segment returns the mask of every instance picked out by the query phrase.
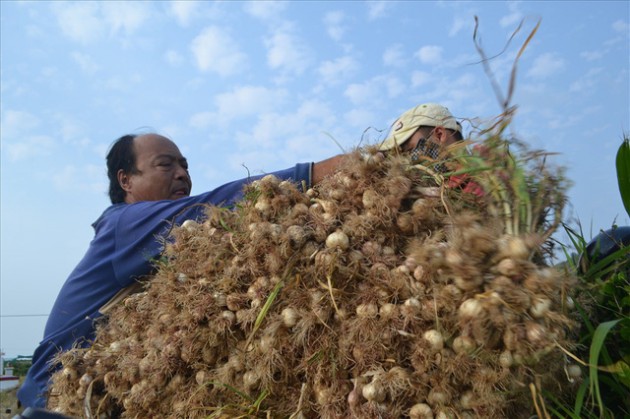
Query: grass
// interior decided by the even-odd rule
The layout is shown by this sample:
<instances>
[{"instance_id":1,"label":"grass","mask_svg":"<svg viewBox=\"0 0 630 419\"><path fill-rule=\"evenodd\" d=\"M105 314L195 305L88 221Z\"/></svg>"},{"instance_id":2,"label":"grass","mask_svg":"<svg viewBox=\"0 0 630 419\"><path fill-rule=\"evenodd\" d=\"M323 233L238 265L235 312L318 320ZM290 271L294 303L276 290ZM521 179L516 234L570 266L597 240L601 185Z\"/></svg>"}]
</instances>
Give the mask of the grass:
<instances>
[{"instance_id":1,"label":"grass","mask_svg":"<svg viewBox=\"0 0 630 419\"><path fill-rule=\"evenodd\" d=\"M15 388L10 390L0 392L0 419L10 419L24 410L18 407L17 391L19 386ZM20 385L23 381L24 377L20 377Z\"/></svg>"},{"instance_id":2,"label":"grass","mask_svg":"<svg viewBox=\"0 0 630 419\"><path fill-rule=\"evenodd\" d=\"M630 351L627 345L630 335L630 246L621 246L618 250L605 257L594 260L590 263L567 257L570 268L575 270L580 281L576 297L579 320L582 326L577 339L583 349L572 356L584 366L587 373L577 392L575 399L571 404L557 400L552 394L545 394L554 417L589 418L630 418L630 402L627 397L630 392ZM582 233L565 226L576 253L585 254L587 244Z\"/></svg>"}]
</instances>

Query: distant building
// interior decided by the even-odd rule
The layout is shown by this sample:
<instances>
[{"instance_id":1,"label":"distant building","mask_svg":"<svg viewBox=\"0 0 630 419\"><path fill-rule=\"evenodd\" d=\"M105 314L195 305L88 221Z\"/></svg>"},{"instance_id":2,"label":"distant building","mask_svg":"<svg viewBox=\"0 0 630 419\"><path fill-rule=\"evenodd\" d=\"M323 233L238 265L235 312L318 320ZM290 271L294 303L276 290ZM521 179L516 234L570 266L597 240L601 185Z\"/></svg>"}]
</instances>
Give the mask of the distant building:
<instances>
[{"instance_id":1,"label":"distant building","mask_svg":"<svg viewBox=\"0 0 630 419\"><path fill-rule=\"evenodd\" d=\"M0 391L4 391L12 389L18 387L19 383L19 377L13 375L14 368L10 365L4 366L4 353L0 351Z\"/></svg>"}]
</instances>

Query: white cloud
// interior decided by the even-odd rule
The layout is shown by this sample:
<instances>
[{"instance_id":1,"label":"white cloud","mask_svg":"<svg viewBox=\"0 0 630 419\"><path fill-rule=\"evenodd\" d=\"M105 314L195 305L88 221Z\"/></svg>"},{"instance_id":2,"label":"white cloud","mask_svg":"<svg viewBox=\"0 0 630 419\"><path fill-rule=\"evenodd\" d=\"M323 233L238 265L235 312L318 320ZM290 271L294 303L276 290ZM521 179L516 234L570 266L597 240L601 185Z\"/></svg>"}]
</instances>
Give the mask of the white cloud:
<instances>
[{"instance_id":1,"label":"white cloud","mask_svg":"<svg viewBox=\"0 0 630 419\"><path fill-rule=\"evenodd\" d=\"M325 14L324 23L326 27L326 31L331 38L336 41L340 41L343 36L345 29L342 24L344 17L344 13L340 11L332 11Z\"/></svg>"},{"instance_id":2,"label":"white cloud","mask_svg":"<svg viewBox=\"0 0 630 419\"><path fill-rule=\"evenodd\" d=\"M483 82L477 77L470 73L465 73L458 77L454 78L437 73L432 75L424 75L420 78L427 77L431 79L425 84L431 90L422 90L421 94L415 99L417 103L430 102L437 102L449 108L457 118L461 116L458 110L464 108L469 108L475 104L479 104L482 100L478 98L485 98L488 94L484 92L485 80Z\"/></svg>"},{"instance_id":3,"label":"white cloud","mask_svg":"<svg viewBox=\"0 0 630 419\"><path fill-rule=\"evenodd\" d=\"M507 3L510 13L502 17L499 22L500 26L505 27L514 25L518 21L522 20L523 16L522 12L519 10L519 6L520 6L518 1L511 1Z\"/></svg>"},{"instance_id":4,"label":"white cloud","mask_svg":"<svg viewBox=\"0 0 630 419\"><path fill-rule=\"evenodd\" d=\"M272 146L272 144L279 144L282 138L286 137L296 129L291 127L294 123L294 118L287 115L283 115L273 112L260 114L251 131L246 133L242 132L238 139L240 146L245 146L252 138L256 138L256 147L266 148Z\"/></svg>"},{"instance_id":5,"label":"white cloud","mask_svg":"<svg viewBox=\"0 0 630 419\"><path fill-rule=\"evenodd\" d=\"M198 68L202 71L211 71L223 76L227 76L234 73L241 72L246 62L246 56L239 49L237 45L227 32L215 26L205 28L192 42L191 48L196 60Z\"/></svg>"},{"instance_id":6,"label":"white cloud","mask_svg":"<svg viewBox=\"0 0 630 419\"><path fill-rule=\"evenodd\" d=\"M71 115L58 112L54 114L52 118L48 118L48 120L52 120L56 123L56 127L53 133L54 137L60 140L63 146L69 146L73 149L92 147L92 141L86 133L91 131L86 126L83 120L77 118Z\"/></svg>"},{"instance_id":7,"label":"white cloud","mask_svg":"<svg viewBox=\"0 0 630 419\"><path fill-rule=\"evenodd\" d=\"M581 57L588 61L595 61L601 59L605 55L604 51L600 50L595 50L597 51L584 51L580 53Z\"/></svg>"},{"instance_id":8,"label":"white cloud","mask_svg":"<svg viewBox=\"0 0 630 419\"><path fill-rule=\"evenodd\" d=\"M218 22L224 20L227 14L226 10L231 5L226 2L218 1L214 2L194 0L171 0L166 14L174 18L178 25L185 28L190 27L195 22L209 21Z\"/></svg>"},{"instance_id":9,"label":"white cloud","mask_svg":"<svg viewBox=\"0 0 630 419\"><path fill-rule=\"evenodd\" d=\"M446 98L443 102L444 106L451 107L454 115L457 117L459 116L456 110L452 109L460 109L464 103L470 102L472 98L483 96L480 79L469 73L465 73L453 80L444 80L446 85L442 85L442 89L447 91Z\"/></svg>"},{"instance_id":10,"label":"white cloud","mask_svg":"<svg viewBox=\"0 0 630 419\"><path fill-rule=\"evenodd\" d=\"M536 58L527 74L531 77L544 78L552 75L558 72L563 69L565 65L564 60L560 58L554 53L544 53Z\"/></svg>"},{"instance_id":11,"label":"white cloud","mask_svg":"<svg viewBox=\"0 0 630 419\"><path fill-rule=\"evenodd\" d=\"M448 36L453 37L457 35L462 29L470 27L472 19L471 18L467 16L468 17L456 17L454 18L450 28L449 27L449 32Z\"/></svg>"},{"instance_id":12,"label":"white cloud","mask_svg":"<svg viewBox=\"0 0 630 419\"><path fill-rule=\"evenodd\" d=\"M590 90L596 86L601 74L605 69L601 67L597 67L589 70L586 74L575 81L570 85L570 92L582 92Z\"/></svg>"},{"instance_id":13,"label":"white cloud","mask_svg":"<svg viewBox=\"0 0 630 419\"><path fill-rule=\"evenodd\" d=\"M385 16L387 5L387 1L367 1L368 13L368 20L372 21L381 18Z\"/></svg>"},{"instance_id":14,"label":"white cloud","mask_svg":"<svg viewBox=\"0 0 630 419\"><path fill-rule=\"evenodd\" d=\"M252 138L256 138L256 146L262 148L283 148L278 145L292 143L291 148L303 154L300 158L304 157L312 144L308 143L309 139L313 143L313 137L328 130L335 125L337 118L328 105L324 102L317 100L307 100L299 105L295 111L284 113L272 112L261 114L250 132L241 132L238 136L239 144L250 150L252 146ZM298 158L290 153L287 157L288 161ZM296 142L306 142L300 147L296 146Z\"/></svg>"},{"instance_id":15,"label":"white cloud","mask_svg":"<svg viewBox=\"0 0 630 419\"><path fill-rule=\"evenodd\" d=\"M6 139L13 140L25 135L39 126L41 122L40 119L28 112L12 110L8 110L3 113L1 128L3 142Z\"/></svg>"},{"instance_id":16,"label":"white cloud","mask_svg":"<svg viewBox=\"0 0 630 419\"><path fill-rule=\"evenodd\" d=\"M585 78L581 78L571 83L569 90L570 92L574 92L576 93L586 91L595 86L595 83L593 79Z\"/></svg>"},{"instance_id":17,"label":"white cloud","mask_svg":"<svg viewBox=\"0 0 630 419\"><path fill-rule=\"evenodd\" d=\"M620 20L616 20L618 21L613 22L612 27L614 31L618 32L623 35L628 35L628 31L630 30L630 26L627 21Z\"/></svg>"},{"instance_id":18,"label":"white cloud","mask_svg":"<svg viewBox=\"0 0 630 419\"><path fill-rule=\"evenodd\" d=\"M270 20L278 17L288 6L288 2L280 1L250 1L244 4L244 8L245 12L256 18L263 20Z\"/></svg>"},{"instance_id":19,"label":"white cloud","mask_svg":"<svg viewBox=\"0 0 630 419\"><path fill-rule=\"evenodd\" d=\"M407 61L401 44L394 44L386 49L383 54L383 62L385 66L392 66L396 67L401 66Z\"/></svg>"},{"instance_id":20,"label":"white cloud","mask_svg":"<svg viewBox=\"0 0 630 419\"><path fill-rule=\"evenodd\" d=\"M398 78L392 77L385 77L385 83L388 97L392 98L397 97L402 94L405 90L405 85Z\"/></svg>"},{"instance_id":21,"label":"white cloud","mask_svg":"<svg viewBox=\"0 0 630 419\"><path fill-rule=\"evenodd\" d=\"M151 15L149 3L141 2L101 2L102 11L104 18L111 33L114 34L122 30L127 34L131 34L141 27L143 23L149 19Z\"/></svg>"},{"instance_id":22,"label":"white cloud","mask_svg":"<svg viewBox=\"0 0 630 419\"><path fill-rule=\"evenodd\" d=\"M205 111L207 112L201 112L193 114L190 119L189 123L192 127L200 129L205 128L217 121L217 114L214 112Z\"/></svg>"},{"instance_id":23,"label":"white cloud","mask_svg":"<svg viewBox=\"0 0 630 419\"><path fill-rule=\"evenodd\" d=\"M218 112L221 118L230 120L237 117L259 114L267 110L277 108L285 101L288 96L288 92L284 89L274 90L259 86L244 86L236 88L230 92L217 95L216 102L218 108Z\"/></svg>"},{"instance_id":24,"label":"white cloud","mask_svg":"<svg viewBox=\"0 0 630 419\"><path fill-rule=\"evenodd\" d=\"M99 14L99 4L94 2L74 2L70 3L52 2L52 9L62 30L63 33L71 39L80 43L87 44L100 38L105 33L105 25Z\"/></svg>"},{"instance_id":25,"label":"white cloud","mask_svg":"<svg viewBox=\"0 0 630 419\"><path fill-rule=\"evenodd\" d=\"M102 81L102 85L105 89L114 91L123 92L127 92L135 88L136 85L142 81L142 76L140 73L136 73L128 77L113 76L109 78Z\"/></svg>"},{"instance_id":26,"label":"white cloud","mask_svg":"<svg viewBox=\"0 0 630 419\"><path fill-rule=\"evenodd\" d=\"M412 87L418 87L426 84L432 81L432 77L433 78L431 74L423 71L414 71L411 76L411 79Z\"/></svg>"},{"instance_id":27,"label":"white cloud","mask_svg":"<svg viewBox=\"0 0 630 419\"><path fill-rule=\"evenodd\" d=\"M231 124L226 127L220 125L221 121L213 121L213 137L223 138L229 135L240 147L230 155L224 158L231 170L242 173L242 163L254 174L291 164L297 161L311 161L327 157L340 150L330 136L340 142L350 137L342 131L346 124L340 124L339 118L332 110L328 103L315 99L294 104L287 112L268 111L256 112L257 118L253 124ZM206 118L217 118L219 112L198 116L198 122ZM276 109L280 106L274 105L268 109Z\"/></svg>"},{"instance_id":28,"label":"white cloud","mask_svg":"<svg viewBox=\"0 0 630 419\"><path fill-rule=\"evenodd\" d=\"M46 66L41 69L41 75L45 78L53 78L57 76L58 74L58 67Z\"/></svg>"},{"instance_id":29,"label":"white cloud","mask_svg":"<svg viewBox=\"0 0 630 419\"><path fill-rule=\"evenodd\" d=\"M170 11L175 17L178 23L182 26L186 27L197 12L199 3L195 1L172 1L170 4Z\"/></svg>"},{"instance_id":30,"label":"white cloud","mask_svg":"<svg viewBox=\"0 0 630 419\"><path fill-rule=\"evenodd\" d=\"M92 74L96 72L100 67L93 61L91 56L87 54L83 54L75 51L71 55L74 61L78 63L80 67L85 73Z\"/></svg>"},{"instance_id":31,"label":"white cloud","mask_svg":"<svg viewBox=\"0 0 630 419\"><path fill-rule=\"evenodd\" d=\"M191 126L198 129L207 127L212 125L226 127L235 119L255 115L263 114L269 110L278 108L286 101L289 96L288 92L284 89L275 90L260 86L241 86L233 89L232 91L219 94L215 97L216 110L211 111L199 112L191 116L189 122Z\"/></svg>"},{"instance_id":32,"label":"white cloud","mask_svg":"<svg viewBox=\"0 0 630 419\"><path fill-rule=\"evenodd\" d=\"M98 40L108 33L113 36L122 31L129 35L136 31L146 21L150 19L150 4L142 2L89 2L52 2L52 10L64 34L74 41L84 44L88 44Z\"/></svg>"},{"instance_id":33,"label":"white cloud","mask_svg":"<svg viewBox=\"0 0 630 419\"><path fill-rule=\"evenodd\" d=\"M433 45L427 45L429 46L424 46L419 49L414 55L420 59L423 64L439 64L442 60L442 54L443 48L439 46Z\"/></svg>"},{"instance_id":34,"label":"white cloud","mask_svg":"<svg viewBox=\"0 0 630 419\"><path fill-rule=\"evenodd\" d=\"M513 12L509 14L502 17L499 22L500 26L503 27L513 26L514 25L521 20L523 16L522 13L518 12Z\"/></svg>"},{"instance_id":35,"label":"white cloud","mask_svg":"<svg viewBox=\"0 0 630 419\"><path fill-rule=\"evenodd\" d=\"M290 24L286 24L276 29L275 29L271 36L264 41L268 49L267 54L267 60L268 64L271 68L280 70L284 73L301 74L309 65L311 61L311 52L301 39L294 35Z\"/></svg>"},{"instance_id":36,"label":"white cloud","mask_svg":"<svg viewBox=\"0 0 630 419\"><path fill-rule=\"evenodd\" d=\"M368 110L359 108L357 109L353 109L349 111L344 114L344 120L349 126L354 127L360 129L365 129L369 127L376 119L376 115L372 112Z\"/></svg>"},{"instance_id":37,"label":"white cloud","mask_svg":"<svg viewBox=\"0 0 630 419\"><path fill-rule=\"evenodd\" d=\"M336 120L335 114L325 102L316 99L314 100L305 100L299 107L296 114L298 120L302 121L305 120L314 121L313 124L320 125L323 127L330 125Z\"/></svg>"},{"instance_id":38,"label":"white cloud","mask_svg":"<svg viewBox=\"0 0 630 419\"><path fill-rule=\"evenodd\" d=\"M363 83L355 83L348 86L344 92L344 95L355 105L363 105L381 100L384 95L390 98L396 98L405 91L405 86L400 80L395 77L389 76L377 76Z\"/></svg>"},{"instance_id":39,"label":"white cloud","mask_svg":"<svg viewBox=\"0 0 630 419\"><path fill-rule=\"evenodd\" d=\"M123 91L127 89L127 84L119 77L111 77L103 81L103 85L105 89L110 90L119 91Z\"/></svg>"},{"instance_id":40,"label":"white cloud","mask_svg":"<svg viewBox=\"0 0 630 419\"><path fill-rule=\"evenodd\" d=\"M344 92L344 96L345 96L355 105L368 103L373 100L378 100L378 86L373 82L369 81L364 83L354 83L349 85Z\"/></svg>"},{"instance_id":41,"label":"white cloud","mask_svg":"<svg viewBox=\"0 0 630 419\"><path fill-rule=\"evenodd\" d=\"M601 106L594 106L582 108L579 112L564 114L553 112L549 112L542 115L547 120L549 128L556 130L561 130L579 125L580 121L588 120L588 118L601 109Z\"/></svg>"},{"instance_id":42,"label":"white cloud","mask_svg":"<svg viewBox=\"0 0 630 419\"><path fill-rule=\"evenodd\" d=\"M103 178L103 170L101 166L97 165L86 165L80 168L73 165L68 165L53 175L52 180L54 187L58 190L64 192L79 192L102 193L107 191L108 184Z\"/></svg>"},{"instance_id":43,"label":"white cloud","mask_svg":"<svg viewBox=\"0 0 630 419\"><path fill-rule=\"evenodd\" d=\"M164 55L164 59L172 66L178 66L182 64L184 60L181 54L178 52L174 50L168 50Z\"/></svg>"},{"instance_id":44,"label":"white cloud","mask_svg":"<svg viewBox=\"0 0 630 419\"><path fill-rule=\"evenodd\" d=\"M16 141L12 141L10 142L3 139L2 145L10 159L14 161L27 159L37 156L49 154L54 148L55 142L50 136L42 135L28 135L26 136L22 136Z\"/></svg>"},{"instance_id":45,"label":"white cloud","mask_svg":"<svg viewBox=\"0 0 630 419\"><path fill-rule=\"evenodd\" d=\"M107 154L110 148L111 144L103 142L98 142L100 143L95 143L92 148L92 152L96 154L99 158L104 158Z\"/></svg>"},{"instance_id":46,"label":"white cloud","mask_svg":"<svg viewBox=\"0 0 630 419\"><path fill-rule=\"evenodd\" d=\"M343 79L348 77L355 73L358 68L358 63L352 56L344 56L331 61L325 61L319 66L318 71L320 75L326 83L334 84L337 83Z\"/></svg>"},{"instance_id":47,"label":"white cloud","mask_svg":"<svg viewBox=\"0 0 630 419\"><path fill-rule=\"evenodd\" d=\"M64 143L74 145L80 146L84 146L88 145L90 141L85 137L83 133L84 131L82 126L77 122L68 118L58 117L61 126L60 131L61 137Z\"/></svg>"},{"instance_id":48,"label":"white cloud","mask_svg":"<svg viewBox=\"0 0 630 419\"><path fill-rule=\"evenodd\" d=\"M189 154L190 150L187 143L182 143L177 139L181 139L186 136L187 133L182 126L178 123L166 123L166 124L159 126L156 132L162 133L166 137L172 139L179 144L180 149L183 154Z\"/></svg>"},{"instance_id":49,"label":"white cloud","mask_svg":"<svg viewBox=\"0 0 630 419\"><path fill-rule=\"evenodd\" d=\"M237 178L243 178L251 176L255 176L271 172L277 167L279 158L279 150L266 150L258 149L256 150L246 150L227 156L225 164L235 172ZM251 139L250 134L242 135ZM212 174L207 171L206 171L207 176Z\"/></svg>"},{"instance_id":50,"label":"white cloud","mask_svg":"<svg viewBox=\"0 0 630 419\"><path fill-rule=\"evenodd\" d=\"M42 38L48 36L41 25L31 24L27 24L29 25L25 25L25 31L28 36L34 38Z\"/></svg>"},{"instance_id":51,"label":"white cloud","mask_svg":"<svg viewBox=\"0 0 630 419\"><path fill-rule=\"evenodd\" d=\"M4 93L8 93L10 92L17 96L23 95L22 94L24 90L23 87L19 86L18 85L15 81L10 80L4 81L3 79L3 83L0 84L0 94Z\"/></svg>"}]
</instances>

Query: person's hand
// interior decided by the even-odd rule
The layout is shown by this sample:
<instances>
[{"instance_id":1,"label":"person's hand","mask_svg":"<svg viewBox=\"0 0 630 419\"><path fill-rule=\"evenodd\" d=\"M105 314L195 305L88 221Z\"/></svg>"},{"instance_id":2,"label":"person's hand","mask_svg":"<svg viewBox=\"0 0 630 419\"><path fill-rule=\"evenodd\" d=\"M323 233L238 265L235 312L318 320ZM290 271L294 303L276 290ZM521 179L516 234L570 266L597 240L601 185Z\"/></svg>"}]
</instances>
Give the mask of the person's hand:
<instances>
[{"instance_id":1,"label":"person's hand","mask_svg":"<svg viewBox=\"0 0 630 419\"><path fill-rule=\"evenodd\" d=\"M378 151L374 153L373 153L366 151L361 151L360 153L362 158L364 162L370 164L374 164L382 162L385 158L386 155L384 151Z\"/></svg>"},{"instance_id":2,"label":"person's hand","mask_svg":"<svg viewBox=\"0 0 630 419\"><path fill-rule=\"evenodd\" d=\"M448 180L447 186L450 188L457 188L461 189L465 193L470 193L475 195L479 197L484 197L485 193L482 187L477 183L472 180L470 176L464 173L465 174L455 175L451 176Z\"/></svg>"}]
</instances>

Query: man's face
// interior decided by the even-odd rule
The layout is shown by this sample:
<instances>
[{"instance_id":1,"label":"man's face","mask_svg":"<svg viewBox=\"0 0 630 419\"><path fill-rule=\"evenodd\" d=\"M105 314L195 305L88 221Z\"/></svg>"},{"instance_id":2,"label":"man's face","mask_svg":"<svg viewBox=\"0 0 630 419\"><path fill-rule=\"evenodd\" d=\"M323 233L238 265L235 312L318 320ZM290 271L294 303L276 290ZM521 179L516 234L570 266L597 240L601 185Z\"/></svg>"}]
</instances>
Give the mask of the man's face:
<instances>
[{"instance_id":1,"label":"man's face","mask_svg":"<svg viewBox=\"0 0 630 419\"><path fill-rule=\"evenodd\" d=\"M443 147L447 147L457 142L462 140L462 138L461 134L456 131L449 129L444 129L444 133L443 135L444 139L442 143Z\"/></svg>"},{"instance_id":2,"label":"man's face","mask_svg":"<svg viewBox=\"0 0 630 419\"><path fill-rule=\"evenodd\" d=\"M420 130L416 131L402 147L403 151L411 151L415 149L419 141L423 138L427 140L427 147L433 148L435 151L435 155L429 156L433 158L437 158L437 154L442 150L451 145L461 140L461 134L453 130L442 127L435 127L428 135Z\"/></svg>"},{"instance_id":3,"label":"man's face","mask_svg":"<svg viewBox=\"0 0 630 419\"><path fill-rule=\"evenodd\" d=\"M188 172L188 164L176 145L165 137L153 134L149 134L136 137L133 145L136 158L136 173L126 173L119 171L118 178L122 188L126 191L125 203L176 199L189 196L192 186L192 182Z\"/></svg>"}]
</instances>

